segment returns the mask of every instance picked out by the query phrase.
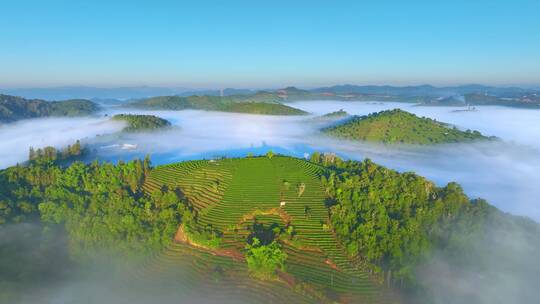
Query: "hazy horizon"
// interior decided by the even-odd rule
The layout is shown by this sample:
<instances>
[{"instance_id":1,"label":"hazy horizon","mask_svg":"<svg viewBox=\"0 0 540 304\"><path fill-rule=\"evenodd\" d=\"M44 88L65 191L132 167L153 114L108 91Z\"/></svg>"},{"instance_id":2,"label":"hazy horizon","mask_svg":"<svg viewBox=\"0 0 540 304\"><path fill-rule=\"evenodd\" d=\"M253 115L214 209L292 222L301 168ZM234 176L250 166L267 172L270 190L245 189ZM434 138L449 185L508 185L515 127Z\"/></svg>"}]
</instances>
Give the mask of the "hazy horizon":
<instances>
[{"instance_id":1,"label":"hazy horizon","mask_svg":"<svg viewBox=\"0 0 540 304\"><path fill-rule=\"evenodd\" d=\"M307 90L325 87L329 87L345 85L356 86L380 86L403 87L432 86L436 88L470 86L481 86L501 88L510 88L514 87L526 89L540 89L540 83L518 83L498 84L483 82L459 82L446 84L442 83L418 82L404 83L386 82L382 81L378 82L364 82L358 83L351 81L344 81L344 82L312 84L313 85L306 84L286 83L281 85L277 84L266 86L247 86L240 83L236 85L226 86L215 85L209 86L190 86L182 84L152 84L151 83L119 85L111 84L107 85L79 84L47 85L41 86L37 85L19 86L4 86L0 83L0 90L33 89L54 89L77 88L108 89L152 88L174 89L190 91L193 90L208 90L231 89L272 90L290 87L294 87Z\"/></svg>"},{"instance_id":2,"label":"hazy horizon","mask_svg":"<svg viewBox=\"0 0 540 304\"><path fill-rule=\"evenodd\" d=\"M42 99L52 101L78 98L89 99L111 99L124 100L153 97L158 96L183 95L194 95L219 94L220 90L232 90L233 94L246 94L261 91L273 91L289 87L294 87L305 90L310 90L338 86L373 87L411 88L428 86L437 89L444 89L461 88L471 86L479 86L487 88L528 90L532 92L540 91L540 86L528 85L521 86L517 85L493 85L470 83L445 86L434 85L429 83L404 85L382 84L355 84L349 83L330 84L318 86L307 86L289 85L269 87L247 87L243 86L229 87L195 87L173 86L151 86L147 85L135 86L93 86L85 85L63 86L41 87L20 87L12 88L0 87L0 94L12 95L30 99ZM459 95L446 92L438 96Z\"/></svg>"}]
</instances>

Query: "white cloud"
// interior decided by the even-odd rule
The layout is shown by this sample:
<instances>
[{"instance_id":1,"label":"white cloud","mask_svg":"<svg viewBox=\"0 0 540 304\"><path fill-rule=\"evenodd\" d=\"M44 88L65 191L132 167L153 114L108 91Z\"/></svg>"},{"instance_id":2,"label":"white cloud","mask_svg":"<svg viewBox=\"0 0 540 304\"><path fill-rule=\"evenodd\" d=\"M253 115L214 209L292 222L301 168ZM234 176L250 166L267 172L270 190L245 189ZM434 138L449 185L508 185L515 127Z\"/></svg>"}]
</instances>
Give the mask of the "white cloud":
<instances>
[{"instance_id":1,"label":"white cloud","mask_svg":"<svg viewBox=\"0 0 540 304\"><path fill-rule=\"evenodd\" d=\"M26 161L28 158L28 151L30 147L39 148L47 146L63 147L74 142L79 139L93 138L97 135L115 132L123 128L123 123L111 122L105 118L47 118L45 119L35 119L25 120L9 124L0 125L0 168L2 168Z\"/></svg>"}]
</instances>

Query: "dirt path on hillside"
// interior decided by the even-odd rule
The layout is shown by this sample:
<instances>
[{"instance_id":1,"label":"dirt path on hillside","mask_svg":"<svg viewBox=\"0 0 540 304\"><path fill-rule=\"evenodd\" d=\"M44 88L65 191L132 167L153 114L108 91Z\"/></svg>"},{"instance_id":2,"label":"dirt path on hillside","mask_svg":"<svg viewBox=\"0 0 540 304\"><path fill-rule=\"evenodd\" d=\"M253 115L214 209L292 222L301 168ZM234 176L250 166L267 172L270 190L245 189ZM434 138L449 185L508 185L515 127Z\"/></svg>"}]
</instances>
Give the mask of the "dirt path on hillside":
<instances>
[{"instance_id":1,"label":"dirt path on hillside","mask_svg":"<svg viewBox=\"0 0 540 304\"><path fill-rule=\"evenodd\" d=\"M229 257L236 261L243 262L245 261L245 257L239 250L233 249L214 249L192 242L189 238L185 232L184 224L181 224L176 233L174 238L174 242L190 246L207 251L214 255L219 256Z\"/></svg>"}]
</instances>

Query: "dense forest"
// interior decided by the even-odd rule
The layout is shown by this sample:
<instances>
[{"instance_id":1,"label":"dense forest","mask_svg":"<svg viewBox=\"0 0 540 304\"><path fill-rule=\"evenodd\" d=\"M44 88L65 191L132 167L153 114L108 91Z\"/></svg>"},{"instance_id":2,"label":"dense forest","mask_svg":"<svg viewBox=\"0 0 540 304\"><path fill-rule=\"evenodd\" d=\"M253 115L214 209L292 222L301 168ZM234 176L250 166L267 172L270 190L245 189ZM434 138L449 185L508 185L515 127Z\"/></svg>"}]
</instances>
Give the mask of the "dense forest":
<instances>
[{"instance_id":1,"label":"dense forest","mask_svg":"<svg viewBox=\"0 0 540 304\"><path fill-rule=\"evenodd\" d=\"M123 130L128 132L132 132L150 130L154 130L164 128L170 126L171 124L170 122L162 118L152 115L146 115L124 114L118 114L113 116L112 120L124 121L128 124Z\"/></svg>"},{"instance_id":2,"label":"dense forest","mask_svg":"<svg viewBox=\"0 0 540 304\"><path fill-rule=\"evenodd\" d=\"M446 262L457 269L465 269L487 277L494 275L504 269L513 269L517 273L530 273L531 253L540 250L540 225L529 219L503 213L481 199L470 200L457 183L450 183L443 187L439 187L424 178L412 173L399 173L376 164L367 159L361 162L343 160L332 154L313 153L311 161L330 168L321 178L329 198L328 202L331 225L351 257L367 262L374 273L379 273L386 283L415 293L422 293L417 277L419 269L433 262L435 254L443 255ZM509 250L506 234L526 239L530 248L526 250L515 248ZM518 239L513 239L514 246L518 246ZM493 265L505 265L497 268Z\"/></svg>"},{"instance_id":3,"label":"dense forest","mask_svg":"<svg viewBox=\"0 0 540 304\"><path fill-rule=\"evenodd\" d=\"M51 146L35 149L32 147L30 147L29 152L29 163L45 163L50 162L59 163L63 163L78 159L88 152L88 148L82 145L78 139L73 145L68 145L66 148L59 150Z\"/></svg>"},{"instance_id":4,"label":"dense forest","mask_svg":"<svg viewBox=\"0 0 540 304\"><path fill-rule=\"evenodd\" d=\"M11 122L22 119L57 116L82 116L92 114L98 110L98 105L88 100L79 99L60 101L56 101L50 102L38 99L26 99L14 96L0 94L0 122Z\"/></svg>"},{"instance_id":5,"label":"dense forest","mask_svg":"<svg viewBox=\"0 0 540 304\"><path fill-rule=\"evenodd\" d=\"M47 225L64 224L68 233L71 252L78 258L87 258L100 251L119 251L125 254L150 252L171 242L173 234L179 226L181 215L186 207L179 191L175 189L163 189L147 194L140 188L150 167L149 159L139 160L126 163L121 162L116 165L96 162L87 165L81 162L75 162L64 168L56 160L39 159L24 166L16 166L0 171L0 224L18 223L38 220Z\"/></svg>"},{"instance_id":6,"label":"dense forest","mask_svg":"<svg viewBox=\"0 0 540 304\"><path fill-rule=\"evenodd\" d=\"M272 93L261 92L251 95L213 96L203 95L205 96L191 96L187 97L173 96L165 96L155 97L132 103L131 106L139 108L150 109L177 110L191 109L228 112L245 113L273 115L302 115L307 113L301 110L279 103L280 99Z\"/></svg>"},{"instance_id":7,"label":"dense forest","mask_svg":"<svg viewBox=\"0 0 540 304\"><path fill-rule=\"evenodd\" d=\"M478 140L485 140L490 139L477 131L462 131L448 125L429 118L419 117L415 115L399 109L394 109L371 114L366 116L356 117L341 124L323 129L323 132L332 136L347 139L386 143L391 144L397 143L429 145L430 144L449 143Z\"/></svg>"}]
</instances>

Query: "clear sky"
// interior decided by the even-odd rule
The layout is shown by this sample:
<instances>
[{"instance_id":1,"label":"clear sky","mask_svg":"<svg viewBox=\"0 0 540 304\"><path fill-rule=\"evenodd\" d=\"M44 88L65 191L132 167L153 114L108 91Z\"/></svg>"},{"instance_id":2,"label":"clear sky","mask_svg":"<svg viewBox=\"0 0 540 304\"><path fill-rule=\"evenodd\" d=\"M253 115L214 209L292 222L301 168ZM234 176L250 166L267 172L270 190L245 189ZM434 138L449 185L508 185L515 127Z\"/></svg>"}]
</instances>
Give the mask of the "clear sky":
<instances>
[{"instance_id":1,"label":"clear sky","mask_svg":"<svg viewBox=\"0 0 540 304\"><path fill-rule=\"evenodd\" d=\"M0 87L18 87L76 85L109 86L149 85L195 87L278 87L284 85L313 86L343 83L366 84L410 84L429 83L437 85L475 83L502 85L517 84L540 84L540 0L359 1L201 1L109 1L0 0Z\"/></svg>"}]
</instances>

